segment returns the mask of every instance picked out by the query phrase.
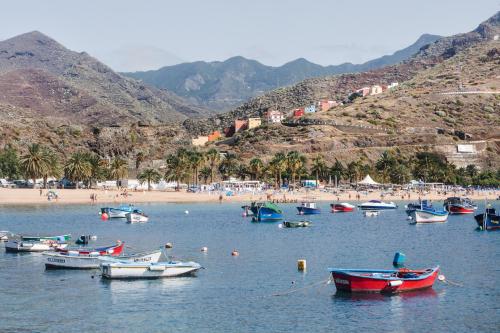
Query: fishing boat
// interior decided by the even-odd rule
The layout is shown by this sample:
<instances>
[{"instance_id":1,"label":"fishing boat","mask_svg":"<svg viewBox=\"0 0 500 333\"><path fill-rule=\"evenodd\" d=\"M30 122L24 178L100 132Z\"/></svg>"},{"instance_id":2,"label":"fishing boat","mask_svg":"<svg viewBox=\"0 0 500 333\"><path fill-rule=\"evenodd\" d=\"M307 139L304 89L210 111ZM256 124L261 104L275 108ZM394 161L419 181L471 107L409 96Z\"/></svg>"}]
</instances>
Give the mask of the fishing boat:
<instances>
[{"instance_id":1,"label":"fishing boat","mask_svg":"<svg viewBox=\"0 0 500 333\"><path fill-rule=\"evenodd\" d=\"M332 213L341 212L352 212L355 208L355 206L351 204L347 203L340 203L336 204L331 204L331 211Z\"/></svg>"},{"instance_id":2,"label":"fishing boat","mask_svg":"<svg viewBox=\"0 0 500 333\"><path fill-rule=\"evenodd\" d=\"M367 217L372 217L377 216L381 213L379 211L373 210L365 210L363 213L364 216Z\"/></svg>"},{"instance_id":3,"label":"fishing boat","mask_svg":"<svg viewBox=\"0 0 500 333\"><path fill-rule=\"evenodd\" d=\"M282 224L283 227L288 228L294 228L307 227L312 226L312 223L309 221L303 220L305 221L284 221Z\"/></svg>"},{"instance_id":4,"label":"fishing boat","mask_svg":"<svg viewBox=\"0 0 500 333\"><path fill-rule=\"evenodd\" d=\"M147 215L143 212L138 210L134 210L133 212L126 214L127 223L144 223L148 222L149 219Z\"/></svg>"},{"instance_id":5,"label":"fishing boat","mask_svg":"<svg viewBox=\"0 0 500 333\"><path fill-rule=\"evenodd\" d=\"M195 262L167 261L169 262L147 263L136 263L114 262L104 262L100 264L100 268L103 278L112 279L138 279L174 277L190 275L202 268L201 265Z\"/></svg>"},{"instance_id":6,"label":"fishing boat","mask_svg":"<svg viewBox=\"0 0 500 333\"><path fill-rule=\"evenodd\" d=\"M101 208L101 215L103 214L107 214L108 218L126 218L126 214L133 212L135 208L134 207L133 205L120 205L118 208L108 207Z\"/></svg>"},{"instance_id":7,"label":"fishing boat","mask_svg":"<svg viewBox=\"0 0 500 333\"><path fill-rule=\"evenodd\" d=\"M53 251L57 249L63 249L69 245L66 243L53 240L48 240L34 241L18 239L9 239L5 244L5 248L6 252L38 252Z\"/></svg>"},{"instance_id":8,"label":"fishing boat","mask_svg":"<svg viewBox=\"0 0 500 333\"><path fill-rule=\"evenodd\" d=\"M317 208L316 202L312 201L303 201L300 206L296 207L298 211L299 215L314 215L322 213L320 208Z\"/></svg>"},{"instance_id":9,"label":"fishing boat","mask_svg":"<svg viewBox=\"0 0 500 333\"><path fill-rule=\"evenodd\" d=\"M31 241L36 242L47 241L66 242L70 240L71 238L71 234L64 234L66 235L52 236L22 236L24 235L19 236L21 240L26 241Z\"/></svg>"},{"instance_id":10,"label":"fishing boat","mask_svg":"<svg viewBox=\"0 0 500 333\"><path fill-rule=\"evenodd\" d=\"M397 293L424 289L432 287L439 272L439 266L423 270L412 270L405 268L389 270L353 269L346 269L330 268L331 278L335 284L338 291L355 292L380 293Z\"/></svg>"},{"instance_id":11,"label":"fishing boat","mask_svg":"<svg viewBox=\"0 0 500 333\"><path fill-rule=\"evenodd\" d=\"M368 202L363 203L358 206L359 207L363 210L379 210L396 209L397 205L393 202L388 203L377 200L371 200Z\"/></svg>"},{"instance_id":12,"label":"fishing boat","mask_svg":"<svg viewBox=\"0 0 500 333\"><path fill-rule=\"evenodd\" d=\"M477 208L477 207L469 198L453 197L448 197L444 202L444 208L451 214L472 214Z\"/></svg>"},{"instance_id":13,"label":"fishing boat","mask_svg":"<svg viewBox=\"0 0 500 333\"><path fill-rule=\"evenodd\" d=\"M253 214L252 221L257 222L269 222L281 220L283 216L282 210L276 205L272 203L268 202L259 203L253 202L250 208Z\"/></svg>"},{"instance_id":14,"label":"fishing boat","mask_svg":"<svg viewBox=\"0 0 500 333\"><path fill-rule=\"evenodd\" d=\"M479 229L484 230L500 230L500 215L496 212L495 208L487 207L484 213L476 215L474 217L478 225Z\"/></svg>"},{"instance_id":15,"label":"fishing boat","mask_svg":"<svg viewBox=\"0 0 500 333\"><path fill-rule=\"evenodd\" d=\"M439 223L446 222L449 214L447 211L440 211L433 209L426 208L428 209L416 209L411 212L410 215L412 217L413 223Z\"/></svg>"},{"instance_id":16,"label":"fishing boat","mask_svg":"<svg viewBox=\"0 0 500 333\"><path fill-rule=\"evenodd\" d=\"M240 207L244 210L243 216L245 217L248 216L253 216L253 211L252 213L251 206L249 205L245 205L243 206Z\"/></svg>"},{"instance_id":17,"label":"fishing boat","mask_svg":"<svg viewBox=\"0 0 500 333\"><path fill-rule=\"evenodd\" d=\"M98 269L100 264L103 262L120 262L143 263L154 263L158 261L162 253L160 249L157 250L134 254L126 255L121 255L116 257L99 255L99 252L92 252L88 254L81 254L76 251L69 251L64 253L58 252L45 252L43 253L46 269Z\"/></svg>"},{"instance_id":18,"label":"fishing boat","mask_svg":"<svg viewBox=\"0 0 500 333\"><path fill-rule=\"evenodd\" d=\"M406 206L406 212L409 216L413 210L414 211L418 209L425 210L432 210L434 209L431 202L427 200L422 200L417 203L410 203L407 205Z\"/></svg>"},{"instance_id":19,"label":"fishing boat","mask_svg":"<svg viewBox=\"0 0 500 333\"><path fill-rule=\"evenodd\" d=\"M124 246L124 242L122 242L119 239L115 245L95 248L75 247L77 248L57 248L58 253L67 254L71 253L73 255L100 255L102 256L107 255L114 256L118 256L122 253Z\"/></svg>"}]
</instances>

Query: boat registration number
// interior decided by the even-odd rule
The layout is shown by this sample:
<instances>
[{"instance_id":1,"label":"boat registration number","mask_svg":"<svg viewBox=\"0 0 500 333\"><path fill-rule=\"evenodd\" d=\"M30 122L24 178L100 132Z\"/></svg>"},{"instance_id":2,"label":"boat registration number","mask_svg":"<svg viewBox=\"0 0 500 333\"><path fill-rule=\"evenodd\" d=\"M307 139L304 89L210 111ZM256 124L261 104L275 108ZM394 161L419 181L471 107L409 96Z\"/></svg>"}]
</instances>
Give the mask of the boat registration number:
<instances>
[{"instance_id":1,"label":"boat registration number","mask_svg":"<svg viewBox=\"0 0 500 333\"><path fill-rule=\"evenodd\" d=\"M349 285L349 281L348 280L336 278L335 281L335 283L346 285Z\"/></svg>"},{"instance_id":2,"label":"boat registration number","mask_svg":"<svg viewBox=\"0 0 500 333\"><path fill-rule=\"evenodd\" d=\"M61 263L65 263L65 259L53 258L47 258L48 262L54 262Z\"/></svg>"}]
</instances>

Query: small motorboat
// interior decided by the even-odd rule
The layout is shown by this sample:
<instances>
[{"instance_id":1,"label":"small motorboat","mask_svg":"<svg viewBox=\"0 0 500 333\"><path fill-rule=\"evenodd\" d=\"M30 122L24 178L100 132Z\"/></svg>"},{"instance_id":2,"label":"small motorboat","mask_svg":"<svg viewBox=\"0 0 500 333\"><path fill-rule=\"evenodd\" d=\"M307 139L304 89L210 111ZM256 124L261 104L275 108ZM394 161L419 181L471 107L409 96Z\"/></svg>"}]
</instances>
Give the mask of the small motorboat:
<instances>
[{"instance_id":1,"label":"small motorboat","mask_svg":"<svg viewBox=\"0 0 500 333\"><path fill-rule=\"evenodd\" d=\"M304 220L302 221L284 221L281 225L285 228L294 228L307 227L312 226L312 223L309 221Z\"/></svg>"},{"instance_id":2,"label":"small motorboat","mask_svg":"<svg viewBox=\"0 0 500 333\"><path fill-rule=\"evenodd\" d=\"M373 210L365 210L363 213L364 216L367 217L374 217L379 215L380 213L379 211Z\"/></svg>"},{"instance_id":3,"label":"small motorboat","mask_svg":"<svg viewBox=\"0 0 500 333\"><path fill-rule=\"evenodd\" d=\"M451 214L472 214L477 208L477 207L469 198L453 197L448 197L444 202L444 209L448 211Z\"/></svg>"},{"instance_id":4,"label":"small motorboat","mask_svg":"<svg viewBox=\"0 0 500 333\"><path fill-rule=\"evenodd\" d=\"M66 243L53 240L48 240L34 241L18 239L9 239L5 244L5 248L6 252L38 252L53 251L59 249L64 249L69 245Z\"/></svg>"},{"instance_id":5,"label":"small motorboat","mask_svg":"<svg viewBox=\"0 0 500 333\"><path fill-rule=\"evenodd\" d=\"M8 237L12 234L8 231L0 231L0 241L6 241L10 238Z\"/></svg>"},{"instance_id":6,"label":"small motorboat","mask_svg":"<svg viewBox=\"0 0 500 333\"><path fill-rule=\"evenodd\" d=\"M343 212L352 212L355 208L355 206L351 204L347 203L340 203L336 204L331 204L331 211L332 213Z\"/></svg>"},{"instance_id":7,"label":"small motorboat","mask_svg":"<svg viewBox=\"0 0 500 333\"><path fill-rule=\"evenodd\" d=\"M496 212L495 208L489 207L487 207L484 213L476 215L474 217L477 223L480 230L500 230L500 215Z\"/></svg>"},{"instance_id":8,"label":"small motorboat","mask_svg":"<svg viewBox=\"0 0 500 333\"><path fill-rule=\"evenodd\" d=\"M410 215L413 221L412 223L439 223L446 222L449 214L447 211L440 211L430 208L425 209L416 209L411 212Z\"/></svg>"},{"instance_id":9,"label":"small motorboat","mask_svg":"<svg viewBox=\"0 0 500 333\"><path fill-rule=\"evenodd\" d=\"M116 257L108 256L102 256L97 252L92 252L88 254L81 254L76 251L69 251L65 253L57 252L44 252L43 255L45 258L45 267L48 269L97 269L102 262L120 262L143 263L153 263L158 261L162 253L161 249L152 251L127 255L121 255Z\"/></svg>"},{"instance_id":10,"label":"small motorboat","mask_svg":"<svg viewBox=\"0 0 500 333\"><path fill-rule=\"evenodd\" d=\"M134 210L133 212L129 213L126 214L127 223L144 223L148 222L149 219L147 215L143 212L139 210Z\"/></svg>"},{"instance_id":11,"label":"small motorboat","mask_svg":"<svg viewBox=\"0 0 500 333\"><path fill-rule=\"evenodd\" d=\"M240 207L244 210L243 216L245 217L249 216L253 216L253 211L252 213L251 206L249 205L245 205Z\"/></svg>"},{"instance_id":12,"label":"small motorboat","mask_svg":"<svg viewBox=\"0 0 500 333\"><path fill-rule=\"evenodd\" d=\"M36 242L47 241L66 242L70 240L71 238L71 234L64 234L66 235L52 236L22 236L24 235L19 236L21 240L26 241L32 241Z\"/></svg>"},{"instance_id":13,"label":"small motorboat","mask_svg":"<svg viewBox=\"0 0 500 333\"><path fill-rule=\"evenodd\" d=\"M112 279L134 279L155 278L174 277L190 275L202 268L201 265L195 262L167 261L169 262L147 263L136 263L114 262L104 262L100 264L100 268L103 278Z\"/></svg>"},{"instance_id":14,"label":"small motorboat","mask_svg":"<svg viewBox=\"0 0 500 333\"><path fill-rule=\"evenodd\" d=\"M331 278L335 284L338 291L374 293L397 293L424 289L432 287L439 272L439 266L423 270L412 270L405 268L389 270L353 269L344 269L330 268Z\"/></svg>"},{"instance_id":15,"label":"small motorboat","mask_svg":"<svg viewBox=\"0 0 500 333\"><path fill-rule=\"evenodd\" d=\"M410 203L407 205L406 206L406 213L409 215L414 211L418 209L423 210L434 210L434 209L431 202L427 200L422 200L417 203Z\"/></svg>"},{"instance_id":16,"label":"small motorboat","mask_svg":"<svg viewBox=\"0 0 500 333\"><path fill-rule=\"evenodd\" d=\"M296 207L299 215L314 215L319 214L321 213L321 209L317 207L316 202L312 201L303 201L300 206Z\"/></svg>"},{"instance_id":17,"label":"small motorboat","mask_svg":"<svg viewBox=\"0 0 500 333\"><path fill-rule=\"evenodd\" d=\"M135 208L134 207L133 205L121 205L117 208L109 207L105 207L101 208L101 215L106 213L108 218L126 218L126 214L133 212Z\"/></svg>"},{"instance_id":18,"label":"small motorboat","mask_svg":"<svg viewBox=\"0 0 500 333\"><path fill-rule=\"evenodd\" d=\"M124 242L118 240L116 244L114 245L102 247L94 248L77 247L75 248L57 248L58 252L63 254L82 255L99 255L103 256L107 255L114 256L118 256L122 253L124 246Z\"/></svg>"},{"instance_id":19,"label":"small motorboat","mask_svg":"<svg viewBox=\"0 0 500 333\"><path fill-rule=\"evenodd\" d=\"M283 212L278 206L273 203L269 202L264 202L260 203L252 202L250 208L253 214L252 221L255 222L272 222L280 220L283 218Z\"/></svg>"},{"instance_id":20,"label":"small motorboat","mask_svg":"<svg viewBox=\"0 0 500 333\"><path fill-rule=\"evenodd\" d=\"M359 207L363 210L379 210L396 209L397 205L393 202L388 203L377 200L371 200L368 202L363 203L358 206Z\"/></svg>"}]
</instances>

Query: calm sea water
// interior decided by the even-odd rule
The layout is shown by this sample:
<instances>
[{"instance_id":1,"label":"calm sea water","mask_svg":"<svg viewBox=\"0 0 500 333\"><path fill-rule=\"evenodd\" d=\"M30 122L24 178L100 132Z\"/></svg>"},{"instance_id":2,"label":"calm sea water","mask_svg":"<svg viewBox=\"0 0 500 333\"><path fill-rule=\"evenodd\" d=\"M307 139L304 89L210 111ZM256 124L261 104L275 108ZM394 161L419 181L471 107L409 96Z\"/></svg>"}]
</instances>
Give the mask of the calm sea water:
<instances>
[{"instance_id":1,"label":"calm sea water","mask_svg":"<svg viewBox=\"0 0 500 333\"><path fill-rule=\"evenodd\" d=\"M98 206L33 206L0 208L0 229L33 234L96 234L98 238L94 245L109 245L119 238L135 249L150 249L171 241L175 246L168 253L177 258L197 261L206 268L193 277L152 280L120 281L105 281L94 271L45 271L40 254L6 254L0 244L0 332L60 331L65 332L248 332L344 332L368 330L372 332L491 332L500 330L500 267L498 259L500 247L500 232L477 232L473 216L451 216L446 224L417 226L408 224L404 209L382 212L379 217L365 218L360 213L330 214L327 203L322 203L323 214L311 217L314 227L299 229L279 229L277 223L251 223L241 216L240 204L153 204L140 206L150 214L150 223L142 225L129 225L119 220L103 222L98 218ZM436 282L434 289L424 292L391 296L371 295L361 296L337 295L334 284L326 285L318 282L328 279L327 267L362 268L390 268L395 251L406 253L408 266L419 268L440 264L444 275L459 286ZM307 259L307 273L297 272L296 261L301 258ZM289 219L296 218L294 205L282 205ZM240 250L240 257L230 256L232 249ZM208 246L208 253L199 252L202 246Z\"/></svg>"}]
</instances>

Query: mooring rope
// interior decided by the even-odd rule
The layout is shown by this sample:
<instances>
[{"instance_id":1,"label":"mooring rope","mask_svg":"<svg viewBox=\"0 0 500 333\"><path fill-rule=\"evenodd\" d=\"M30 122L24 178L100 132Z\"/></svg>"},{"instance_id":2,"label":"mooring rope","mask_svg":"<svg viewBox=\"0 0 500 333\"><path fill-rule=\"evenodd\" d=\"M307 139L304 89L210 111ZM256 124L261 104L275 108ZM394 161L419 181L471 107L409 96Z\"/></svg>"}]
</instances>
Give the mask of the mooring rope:
<instances>
[{"instance_id":1,"label":"mooring rope","mask_svg":"<svg viewBox=\"0 0 500 333\"><path fill-rule=\"evenodd\" d=\"M294 293L311 288L318 285L323 284L327 285L330 281L330 278L327 278L329 279L319 281L303 287L290 290L286 291L279 292L271 294L266 296L262 296L262 298L271 297L285 296L290 294Z\"/></svg>"}]
</instances>

